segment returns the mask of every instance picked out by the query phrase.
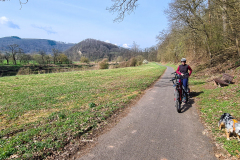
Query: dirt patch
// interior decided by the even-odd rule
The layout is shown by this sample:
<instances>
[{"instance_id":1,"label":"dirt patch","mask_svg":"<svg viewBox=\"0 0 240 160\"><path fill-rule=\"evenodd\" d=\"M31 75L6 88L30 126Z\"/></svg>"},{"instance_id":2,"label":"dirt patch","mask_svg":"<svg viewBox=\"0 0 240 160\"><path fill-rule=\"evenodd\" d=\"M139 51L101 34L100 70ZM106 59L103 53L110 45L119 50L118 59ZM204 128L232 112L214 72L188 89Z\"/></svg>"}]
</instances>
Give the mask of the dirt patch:
<instances>
[{"instance_id":1,"label":"dirt patch","mask_svg":"<svg viewBox=\"0 0 240 160\"><path fill-rule=\"evenodd\" d=\"M214 81L213 80L209 82L208 82L202 86L206 89L215 89L219 86L215 85L214 86Z\"/></svg>"},{"instance_id":2,"label":"dirt patch","mask_svg":"<svg viewBox=\"0 0 240 160\"><path fill-rule=\"evenodd\" d=\"M4 121L0 122L0 130L1 130L11 127L13 125L17 124L18 126L24 124L34 122L38 120L39 118L43 118L49 116L49 114L53 113L54 112L59 111L59 109L45 109L41 110L38 110L30 111L26 113L19 117L18 118L17 120L14 120L14 122L8 121L7 122L6 117L2 116L0 116L0 119L4 119L2 120Z\"/></svg>"}]
</instances>

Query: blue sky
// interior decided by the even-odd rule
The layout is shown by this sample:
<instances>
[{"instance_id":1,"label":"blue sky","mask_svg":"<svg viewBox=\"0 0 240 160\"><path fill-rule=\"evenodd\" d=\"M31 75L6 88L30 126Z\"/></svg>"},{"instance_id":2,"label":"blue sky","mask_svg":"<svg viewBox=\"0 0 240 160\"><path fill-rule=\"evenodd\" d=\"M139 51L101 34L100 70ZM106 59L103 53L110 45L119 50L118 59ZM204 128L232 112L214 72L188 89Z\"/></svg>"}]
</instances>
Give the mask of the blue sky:
<instances>
[{"instance_id":1,"label":"blue sky","mask_svg":"<svg viewBox=\"0 0 240 160\"><path fill-rule=\"evenodd\" d=\"M10 1L0 2L0 37L13 36L18 36L22 38L31 38L48 39L70 43L77 43L87 38L91 38L105 41L122 46L131 46L134 40L141 48L150 47L156 44L156 36L162 29L167 29L168 23L164 10L168 8L168 4L170 0L161 1L159 0L139 0L139 5L135 12L125 17L124 21L119 23L113 22L117 15L110 13L106 9L106 7L110 7L113 2L110 0L37 0L29 0L29 2L21 7L18 0L12 0Z\"/></svg>"}]
</instances>

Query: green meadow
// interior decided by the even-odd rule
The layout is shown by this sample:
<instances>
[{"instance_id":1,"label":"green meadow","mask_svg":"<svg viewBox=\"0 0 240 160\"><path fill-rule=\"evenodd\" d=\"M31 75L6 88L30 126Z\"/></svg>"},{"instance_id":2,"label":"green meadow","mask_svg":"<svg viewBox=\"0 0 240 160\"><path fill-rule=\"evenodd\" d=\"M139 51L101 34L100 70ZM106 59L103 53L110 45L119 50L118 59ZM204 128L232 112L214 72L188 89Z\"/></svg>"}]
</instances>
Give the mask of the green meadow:
<instances>
[{"instance_id":1,"label":"green meadow","mask_svg":"<svg viewBox=\"0 0 240 160\"><path fill-rule=\"evenodd\" d=\"M117 110L124 107L139 95L161 76L166 68L151 62L150 64L134 67L115 69L72 72L33 75L5 77L0 78L0 159L5 159L15 154L19 159L25 159L44 158L52 154L57 151L61 151L63 147L81 136L92 129L96 128L98 124L103 122Z\"/></svg>"},{"instance_id":2,"label":"green meadow","mask_svg":"<svg viewBox=\"0 0 240 160\"><path fill-rule=\"evenodd\" d=\"M236 136L232 135L229 141L226 138L225 129L219 130L218 126L218 122L220 118L223 113L229 113L235 118L239 121L240 121L240 117L239 113L240 109L240 99L239 101L240 93L240 85L238 84L230 84L229 86L221 88L213 86L213 82L206 82L206 79L193 79L191 80L190 81L190 85L194 91L200 93L197 97L198 99L197 103L198 105L198 109L200 110L201 116L204 121L208 127L211 131L214 138L217 143L223 144L223 146L231 155L236 156L239 158L240 149L240 145L238 141Z\"/></svg>"}]
</instances>

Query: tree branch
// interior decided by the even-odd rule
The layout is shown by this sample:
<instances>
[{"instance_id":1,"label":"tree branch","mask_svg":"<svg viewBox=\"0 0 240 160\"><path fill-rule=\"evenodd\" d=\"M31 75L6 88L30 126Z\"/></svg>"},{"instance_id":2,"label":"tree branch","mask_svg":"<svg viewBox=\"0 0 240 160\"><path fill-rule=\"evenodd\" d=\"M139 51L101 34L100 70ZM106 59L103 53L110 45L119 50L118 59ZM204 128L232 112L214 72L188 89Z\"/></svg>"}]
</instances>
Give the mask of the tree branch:
<instances>
[{"instance_id":1,"label":"tree branch","mask_svg":"<svg viewBox=\"0 0 240 160\"><path fill-rule=\"evenodd\" d=\"M27 4L28 2L28 0L25 1L27 2L22 2L22 0L19 0L19 2L21 6L20 11L22 7L22 4ZM1 1L5 2L7 0L0 0ZM11 0L9 0L9 1L10 1Z\"/></svg>"},{"instance_id":2,"label":"tree branch","mask_svg":"<svg viewBox=\"0 0 240 160\"><path fill-rule=\"evenodd\" d=\"M139 0L111 0L114 2L112 6L110 8L106 8L108 11L113 13L113 14L117 12L118 14L118 15L114 20L114 22L119 22L123 21L123 18L124 20L126 14L128 14L128 15L132 13L137 7L138 6L137 1Z\"/></svg>"},{"instance_id":3,"label":"tree branch","mask_svg":"<svg viewBox=\"0 0 240 160\"><path fill-rule=\"evenodd\" d=\"M27 2L24 3L20 0L19 1L19 2L21 6L20 11L22 7L22 4L24 4L28 3L28 0L25 1Z\"/></svg>"}]
</instances>

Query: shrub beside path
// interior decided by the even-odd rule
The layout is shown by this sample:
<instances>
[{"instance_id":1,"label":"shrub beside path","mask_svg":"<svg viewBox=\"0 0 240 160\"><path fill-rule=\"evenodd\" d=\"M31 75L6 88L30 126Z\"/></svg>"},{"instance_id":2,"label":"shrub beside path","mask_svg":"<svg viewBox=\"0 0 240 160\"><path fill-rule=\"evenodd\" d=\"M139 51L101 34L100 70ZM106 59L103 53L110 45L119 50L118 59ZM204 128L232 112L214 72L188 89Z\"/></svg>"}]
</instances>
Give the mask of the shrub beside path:
<instances>
[{"instance_id":1,"label":"shrub beside path","mask_svg":"<svg viewBox=\"0 0 240 160\"><path fill-rule=\"evenodd\" d=\"M96 159L100 160L117 159L137 160L139 159L178 160L191 160L196 159L203 160L211 160L216 159L214 155L214 146L208 137L203 134L204 128L199 119L199 116L195 107L194 106L194 101L191 99L188 104L183 106L183 113L178 114L174 106L173 96L173 88L171 83L169 80L172 78L171 74L174 70L170 67L168 67L165 73L159 81L151 88L147 90L145 94L131 110L129 114L124 118L113 128L107 133L99 137L97 145L89 153L78 159L79 160L83 160Z\"/></svg>"}]
</instances>

